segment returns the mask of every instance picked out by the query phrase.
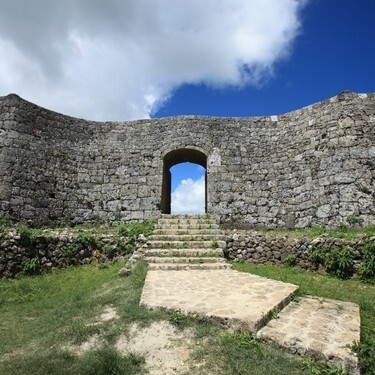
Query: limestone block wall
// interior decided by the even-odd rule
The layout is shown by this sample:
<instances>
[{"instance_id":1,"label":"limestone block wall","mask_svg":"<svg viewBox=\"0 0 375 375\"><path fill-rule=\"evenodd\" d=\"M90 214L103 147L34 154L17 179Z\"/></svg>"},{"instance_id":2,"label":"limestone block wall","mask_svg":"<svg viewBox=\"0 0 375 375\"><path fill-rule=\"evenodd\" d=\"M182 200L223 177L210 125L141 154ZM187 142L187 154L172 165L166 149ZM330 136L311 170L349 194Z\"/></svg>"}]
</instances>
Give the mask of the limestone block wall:
<instances>
[{"instance_id":1,"label":"limestone block wall","mask_svg":"<svg viewBox=\"0 0 375 375\"><path fill-rule=\"evenodd\" d=\"M24 275L36 274L44 271L76 265L123 261L129 257L128 245L135 249L139 248L144 244L145 238L140 237L136 240L113 233L102 233L78 232L74 230L55 231L51 230L42 230L36 235L31 238L21 231L20 228L0 228L0 278L12 278L20 274Z\"/></svg>"},{"instance_id":2,"label":"limestone block wall","mask_svg":"<svg viewBox=\"0 0 375 375\"><path fill-rule=\"evenodd\" d=\"M324 235L313 238L304 236L283 236L267 233L243 230L228 231L225 232L226 242L225 257L233 262L248 262L258 264L284 264L288 265L291 261L297 266L301 268L308 269L326 271L323 266L315 263L311 258L311 254L314 248L318 247L322 247L329 251L339 250L346 247L354 251L353 268L354 273L358 274L364 258L363 253L363 248L367 243L375 244L375 237L360 236L360 238L350 240L346 239L329 237Z\"/></svg>"},{"instance_id":3,"label":"limestone block wall","mask_svg":"<svg viewBox=\"0 0 375 375\"><path fill-rule=\"evenodd\" d=\"M190 149L199 151L207 156L207 212L216 216L221 222L256 228L295 228L315 225L336 226L340 224L367 225L375 222L375 94L356 94L344 92L333 98L284 115L267 117L229 118L190 116L122 122L108 122L102 123L73 118L44 109L13 95L0 98L0 216L9 216L17 221L38 225L57 225L104 221L108 222L141 220L160 217L164 157L173 150Z\"/></svg>"}]
</instances>

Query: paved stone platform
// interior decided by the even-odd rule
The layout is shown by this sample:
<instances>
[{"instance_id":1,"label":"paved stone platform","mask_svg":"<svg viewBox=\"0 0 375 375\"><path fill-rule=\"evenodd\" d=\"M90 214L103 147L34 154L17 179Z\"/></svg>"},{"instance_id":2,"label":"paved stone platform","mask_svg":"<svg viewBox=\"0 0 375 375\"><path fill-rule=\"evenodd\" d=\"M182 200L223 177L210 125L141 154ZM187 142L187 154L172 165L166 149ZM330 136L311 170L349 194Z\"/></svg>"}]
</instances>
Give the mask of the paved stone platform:
<instances>
[{"instance_id":1,"label":"paved stone platform","mask_svg":"<svg viewBox=\"0 0 375 375\"><path fill-rule=\"evenodd\" d=\"M309 296L306 296L292 302L281 311L278 319L271 320L267 326L263 328L257 333L257 337L273 342L290 350L294 353L302 355L308 354L315 355L335 364L350 368L352 373L359 374L357 357L352 352L349 348L355 341L360 341L360 319L359 306L353 303Z\"/></svg>"},{"instance_id":2,"label":"paved stone platform","mask_svg":"<svg viewBox=\"0 0 375 375\"><path fill-rule=\"evenodd\" d=\"M273 311L278 311L289 303L292 295L298 290L297 286L234 270L181 270L177 271L149 270L145 282L140 304L151 309L163 309L182 312L190 315L210 318L232 328L248 330L254 333L260 329L271 317Z\"/></svg>"}]
</instances>

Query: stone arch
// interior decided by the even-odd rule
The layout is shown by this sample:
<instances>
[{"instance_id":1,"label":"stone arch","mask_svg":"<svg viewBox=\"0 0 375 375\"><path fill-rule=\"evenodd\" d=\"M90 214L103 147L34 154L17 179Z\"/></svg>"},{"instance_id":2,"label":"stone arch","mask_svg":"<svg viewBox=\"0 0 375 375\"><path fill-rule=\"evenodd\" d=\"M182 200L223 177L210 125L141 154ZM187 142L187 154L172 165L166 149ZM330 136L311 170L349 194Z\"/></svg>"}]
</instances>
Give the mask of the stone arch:
<instances>
[{"instance_id":1,"label":"stone arch","mask_svg":"<svg viewBox=\"0 0 375 375\"><path fill-rule=\"evenodd\" d=\"M200 165L206 169L205 178L205 212L207 212L207 156L204 152L199 150L195 148L181 148L179 149L173 150L164 155L163 160L162 194L161 199L161 203L160 207L162 213L167 214L171 214L171 175L170 168L177 164L185 162L191 162Z\"/></svg>"}]
</instances>

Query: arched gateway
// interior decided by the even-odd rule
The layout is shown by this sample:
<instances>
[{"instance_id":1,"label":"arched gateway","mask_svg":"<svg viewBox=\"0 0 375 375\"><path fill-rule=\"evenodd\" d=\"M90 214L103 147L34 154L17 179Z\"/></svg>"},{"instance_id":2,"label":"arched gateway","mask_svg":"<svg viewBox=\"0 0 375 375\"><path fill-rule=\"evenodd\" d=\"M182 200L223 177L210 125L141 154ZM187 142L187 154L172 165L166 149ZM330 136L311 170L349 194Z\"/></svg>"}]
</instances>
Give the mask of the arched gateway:
<instances>
[{"instance_id":1,"label":"arched gateway","mask_svg":"<svg viewBox=\"0 0 375 375\"><path fill-rule=\"evenodd\" d=\"M190 148L183 148L168 152L163 159L163 176L162 185L161 208L161 212L165 214L171 214L171 175L170 168L177 164L185 162L189 162L197 164L201 166L206 170L205 175L205 211L207 214L207 156L203 152L196 149Z\"/></svg>"}]
</instances>

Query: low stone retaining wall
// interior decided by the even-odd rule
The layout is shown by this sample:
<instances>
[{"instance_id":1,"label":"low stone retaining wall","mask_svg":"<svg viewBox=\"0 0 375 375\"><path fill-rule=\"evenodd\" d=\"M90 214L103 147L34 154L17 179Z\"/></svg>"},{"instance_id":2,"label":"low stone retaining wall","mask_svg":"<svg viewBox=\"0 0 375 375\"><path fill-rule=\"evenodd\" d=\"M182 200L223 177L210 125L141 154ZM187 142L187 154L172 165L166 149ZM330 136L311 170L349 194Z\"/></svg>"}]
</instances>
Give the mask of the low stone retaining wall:
<instances>
[{"instance_id":1,"label":"low stone retaining wall","mask_svg":"<svg viewBox=\"0 0 375 375\"><path fill-rule=\"evenodd\" d=\"M137 241L117 234L93 234L88 231L65 231L61 232L48 230L35 233L31 232L23 232L16 229L0 228L0 278L12 278L20 274L33 274L57 268L61 268L73 265L80 265L94 263L101 263L118 261L123 259L135 249L143 243L146 239L141 235Z\"/></svg>"},{"instance_id":2,"label":"low stone retaining wall","mask_svg":"<svg viewBox=\"0 0 375 375\"><path fill-rule=\"evenodd\" d=\"M293 263L298 266L305 269L317 269L318 265L311 260L310 256L312 249L318 246L322 246L328 249L336 249L348 247L354 251L354 271L358 270L360 264L362 259L361 247L368 241L375 241L375 238L364 237L354 240L348 240L337 238L325 237L324 235L314 238L304 236L300 237L282 236L253 231L239 230L232 231L228 230L225 233L227 246L225 252L228 259L234 261L244 261L253 263L268 264L288 264Z\"/></svg>"}]
</instances>

